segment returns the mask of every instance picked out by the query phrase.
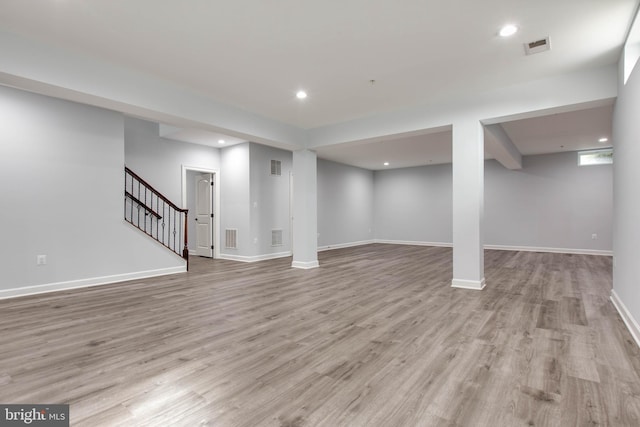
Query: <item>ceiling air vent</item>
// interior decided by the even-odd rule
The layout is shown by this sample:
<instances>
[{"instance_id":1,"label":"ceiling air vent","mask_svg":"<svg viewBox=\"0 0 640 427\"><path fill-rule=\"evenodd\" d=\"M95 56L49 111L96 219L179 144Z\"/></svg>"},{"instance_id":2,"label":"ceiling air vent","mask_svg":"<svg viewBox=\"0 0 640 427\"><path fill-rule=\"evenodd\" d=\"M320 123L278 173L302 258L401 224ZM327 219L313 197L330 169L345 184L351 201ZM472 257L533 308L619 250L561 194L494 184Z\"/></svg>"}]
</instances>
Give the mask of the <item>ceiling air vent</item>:
<instances>
[{"instance_id":1,"label":"ceiling air vent","mask_svg":"<svg viewBox=\"0 0 640 427\"><path fill-rule=\"evenodd\" d=\"M524 46L526 55L530 55L550 50L551 47L549 37L527 43L524 44Z\"/></svg>"}]
</instances>

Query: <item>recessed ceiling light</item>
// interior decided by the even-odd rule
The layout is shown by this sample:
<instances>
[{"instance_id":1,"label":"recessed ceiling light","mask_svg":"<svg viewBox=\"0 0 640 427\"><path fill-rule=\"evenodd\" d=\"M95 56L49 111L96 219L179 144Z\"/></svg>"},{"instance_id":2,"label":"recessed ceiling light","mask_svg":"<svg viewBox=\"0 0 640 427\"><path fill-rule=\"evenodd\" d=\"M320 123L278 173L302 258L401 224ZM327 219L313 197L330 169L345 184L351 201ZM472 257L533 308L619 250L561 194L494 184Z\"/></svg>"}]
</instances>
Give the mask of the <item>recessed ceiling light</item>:
<instances>
[{"instance_id":1,"label":"recessed ceiling light","mask_svg":"<svg viewBox=\"0 0 640 427\"><path fill-rule=\"evenodd\" d=\"M384 162L383 165L385 166L389 166L389 162Z\"/></svg>"},{"instance_id":2,"label":"recessed ceiling light","mask_svg":"<svg viewBox=\"0 0 640 427\"><path fill-rule=\"evenodd\" d=\"M296 97L299 99L305 99L307 97L307 93L305 91L301 90L296 93Z\"/></svg>"},{"instance_id":3,"label":"recessed ceiling light","mask_svg":"<svg viewBox=\"0 0 640 427\"><path fill-rule=\"evenodd\" d=\"M608 142L608 138L607 137L603 137L599 139L598 142L603 143Z\"/></svg>"},{"instance_id":4,"label":"recessed ceiling light","mask_svg":"<svg viewBox=\"0 0 640 427\"><path fill-rule=\"evenodd\" d=\"M225 140L221 139L219 139L218 142L220 144L225 144Z\"/></svg>"},{"instance_id":5,"label":"recessed ceiling light","mask_svg":"<svg viewBox=\"0 0 640 427\"><path fill-rule=\"evenodd\" d=\"M518 29L515 25L509 24L504 26L500 29L499 34L502 37L508 37L514 35L518 30Z\"/></svg>"}]
</instances>

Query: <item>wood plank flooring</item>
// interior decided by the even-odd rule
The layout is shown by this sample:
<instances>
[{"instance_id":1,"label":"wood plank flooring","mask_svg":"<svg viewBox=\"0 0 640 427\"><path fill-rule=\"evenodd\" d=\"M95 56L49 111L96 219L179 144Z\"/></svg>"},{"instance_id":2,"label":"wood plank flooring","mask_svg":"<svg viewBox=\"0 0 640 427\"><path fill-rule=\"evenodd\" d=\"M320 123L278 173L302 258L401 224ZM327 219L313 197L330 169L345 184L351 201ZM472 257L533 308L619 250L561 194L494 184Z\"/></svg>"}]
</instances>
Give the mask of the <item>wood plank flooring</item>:
<instances>
[{"instance_id":1,"label":"wood plank flooring","mask_svg":"<svg viewBox=\"0 0 640 427\"><path fill-rule=\"evenodd\" d=\"M487 251L485 263L487 286L483 292L450 288L452 249L378 244L319 253L321 268L305 271L290 268L290 258L250 264L194 258L189 273L91 288L0 301L0 403L69 403L73 426L331 426L640 426L640 353L610 301L611 259L607 257L519 252Z\"/></svg>"}]
</instances>

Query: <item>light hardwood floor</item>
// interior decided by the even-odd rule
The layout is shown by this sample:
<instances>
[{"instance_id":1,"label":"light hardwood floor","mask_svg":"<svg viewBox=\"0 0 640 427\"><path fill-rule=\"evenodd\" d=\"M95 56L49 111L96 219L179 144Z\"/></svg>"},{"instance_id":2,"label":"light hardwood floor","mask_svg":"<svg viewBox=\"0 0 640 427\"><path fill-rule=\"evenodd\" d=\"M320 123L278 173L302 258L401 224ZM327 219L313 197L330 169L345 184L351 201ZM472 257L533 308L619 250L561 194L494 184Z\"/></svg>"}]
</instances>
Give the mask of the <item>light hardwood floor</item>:
<instances>
[{"instance_id":1,"label":"light hardwood floor","mask_svg":"<svg viewBox=\"0 0 640 427\"><path fill-rule=\"evenodd\" d=\"M72 426L142 425L161 426L534 426L640 426L640 352L610 302L611 262L609 257L497 251L486 251L486 288L483 292L450 288L452 249L414 246L372 245L320 253L321 268L304 271L289 268L290 258L250 264L194 258L190 273L77 290L0 301L0 403L70 403Z\"/></svg>"}]
</instances>

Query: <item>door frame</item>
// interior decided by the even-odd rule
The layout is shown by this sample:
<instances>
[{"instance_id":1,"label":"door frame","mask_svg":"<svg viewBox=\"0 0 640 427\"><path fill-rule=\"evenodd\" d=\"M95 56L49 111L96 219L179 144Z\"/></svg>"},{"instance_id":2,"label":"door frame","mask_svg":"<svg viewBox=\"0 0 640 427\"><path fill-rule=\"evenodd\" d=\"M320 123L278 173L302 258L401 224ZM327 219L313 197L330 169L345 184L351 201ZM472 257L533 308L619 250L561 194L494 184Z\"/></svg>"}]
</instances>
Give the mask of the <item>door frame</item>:
<instances>
[{"instance_id":1,"label":"door frame","mask_svg":"<svg viewBox=\"0 0 640 427\"><path fill-rule=\"evenodd\" d=\"M220 258L220 171L217 169L210 169L197 166L182 165L182 208L186 209L187 203L187 185L190 185L187 181L187 171L192 171L202 173L208 173L213 175L213 179L214 185L212 201L213 205L213 212L214 216L213 227L214 240L212 240L214 248L213 255L213 259L217 259ZM192 212L189 217L193 216Z\"/></svg>"},{"instance_id":2,"label":"door frame","mask_svg":"<svg viewBox=\"0 0 640 427\"><path fill-rule=\"evenodd\" d=\"M195 217L195 244L190 247L194 248L195 255L208 258L213 258L213 253L215 245L214 236L214 218L213 209L214 201L213 197L214 193L214 175L210 173L191 172L187 171L187 179L191 178L195 196L193 201L187 197L188 206L193 207L195 200L195 208L193 216ZM200 210L200 200L201 196L210 203L205 208L207 212L204 216ZM202 244L198 239L201 237L199 229L204 223L208 236L201 236L208 240ZM206 184L204 191L205 194L201 194L201 183L203 179ZM187 191L188 196L192 191ZM186 189L190 190L188 185Z\"/></svg>"},{"instance_id":3,"label":"door frame","mask_svg":"<svg viewBox=\"0 0 640 427\"><path fill-rule=\"evenodd\" d=\"M293 254L294 248L293 229L294 225L293 206L294 201L293 198L293 192L294 180L293 171L290 171L289 174L289 228L290 248L291 254Z\"/></svg>"}]
</instances>

